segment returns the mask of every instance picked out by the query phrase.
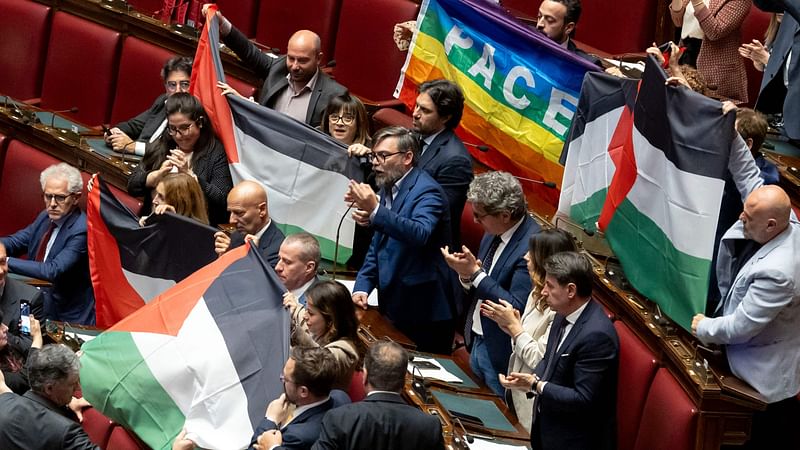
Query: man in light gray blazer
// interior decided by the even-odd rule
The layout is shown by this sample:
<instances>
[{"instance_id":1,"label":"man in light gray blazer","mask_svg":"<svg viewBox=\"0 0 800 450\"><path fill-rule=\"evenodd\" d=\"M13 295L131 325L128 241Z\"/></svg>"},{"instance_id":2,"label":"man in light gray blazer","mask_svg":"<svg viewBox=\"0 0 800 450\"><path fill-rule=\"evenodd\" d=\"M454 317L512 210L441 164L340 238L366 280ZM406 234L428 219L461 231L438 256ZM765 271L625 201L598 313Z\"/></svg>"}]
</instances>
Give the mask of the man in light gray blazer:
<instances>
[{"instance_id":1,"label":"man in light gray blazer","mask_svg":"<svg viewBox=\"0 0 800 450\"><path fill-rule=\"evenodd\" d=\"M721 242L716 270L722 300L712 319L698 313L693 319L692 330L703 343L724 344L731 371L763 395L768 404L767 411L754 413L751 439L745 448L794 448L799 441L796 423L800 423L800 400L796 397L800 389L800 282L800 223L791 211L791 203L787 194L778 186L763 186L752 191L747 197L739 220L724 235Z\"/></svg>"}]
</instances>

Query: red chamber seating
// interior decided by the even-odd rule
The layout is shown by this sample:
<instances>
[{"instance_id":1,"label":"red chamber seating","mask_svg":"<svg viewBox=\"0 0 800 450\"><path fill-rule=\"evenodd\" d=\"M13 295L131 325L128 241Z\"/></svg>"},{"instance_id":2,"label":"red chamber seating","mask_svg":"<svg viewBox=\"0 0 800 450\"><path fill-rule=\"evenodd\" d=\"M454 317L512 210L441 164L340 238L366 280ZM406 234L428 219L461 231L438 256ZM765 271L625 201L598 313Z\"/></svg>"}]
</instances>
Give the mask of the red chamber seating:
<instances>
[{"instance_id":1,"label":"red chamber seating","mask_svg":"<svg viewBox=\"0 0 800 450\"><path fill-rule=\"evenodd\" d=\"M288 40L298 30L307 29L315 32L320 36L324 63L333 59L335 44L337 37L337 23L340 17L341 0L301 0L285 1L261 0L259 8L256 35L256 40L269 47L278 49L281 54L286 53ZM359 28L349 30L340 26L339 30L345 33L350 31L357 36L359 40L364 40L363 29ZM381 9L373 5L366 13L373 14ZM387 31L391 39L391 26Z\"/></svg>"},{"instance_id":2,"label":"red chamber seating","mask_svg":"<svg viewBox=\"0 0 800 450\"><path fill-rule=\"evenodd\" d=\"M2 38L0 44L0 93L22 100L32 99L40 96L40 88L49 33L50 8L36 2L25 0L0 0L0 29L2 29Z\"/></svg>"},{"instance_id":3,"label":"red chamber seating","mask_svg":"<svg viewBox=\"0 0 800 450\"><path fill-rule=\"evenodd\" d=\"M82 427L94 444L102 448L106 448L110 437L114 427L113 421L107 417L103 415L93 408L88 408L83 411L83 420L81 424Z\"/></svg>"},{"instance_id":4,"label":"red chamber seating","mask_svg":"<svg viewBox=\"0 0 800 450\"><path fill-rule=\"evenodd\" d=\"M770 13L764 12L753 6L750 11L743 24L741 30L742 36L742 43L750 43L754 38L764 43L764 36L768 27L770 19ZM751 60L746 59L744 60L748 82L748 101L747 106L752 107L757 100L760 86L763 77L763 73L755 69Z\"/></svg>"},{"instance_id":5,"label":"red chamber seating","mask_svg":"<svg viewBox=\"0 0 800 450\"><path fill-rule=\"evenodd\" d=\"M661 368L657 372L649 391L644 407L634 450L684 450L694 448L694 440L696 435L697 417L697 409L679 384L666 368Z\"/></svg>"},{"instance_id":6,"label":"red chamber seating","mask_svg":"<svg viewBox=\"0 0 800 450\"><path fill-rule=\"evenodd\" d=\"M8 236L30 224L45 207L39 180L41 171L48 167L61 161L35 148L16 140L9 140L3 160L3 171L0 180L0 205L10 213L4 214L0 224L0 236Z\"/></svg>"},{"instance_id":7,"label":"red chamber seating","mask_svg":"<svg viewBox=\"0 0 800 450\"><path fill-rule=\"evenodd\" d=\"M620 343L619 370L617 397L617 437L618 450L633 450L642 417L642 413L651 383L658 368L658 363L649 348L621 321L615 321L614 325L617 331Z\"/></svg>"},{"instance_id":8,"label":"red chamber seating","mask_svg":"<svg viewBox=\"0 0 800 450\"><path fill-rule=\"evenodd\" d=\"M221 13L235 26L247 36L251 38L256 37L256 27L260 20L260 16L258 14L259 0L217 0L215 3L217 4Z\"/></svg>"},{"instance_id":9,"label":"red chamber seating","mask_svg":"<svg viewBox=\"0 0 800 450\"><path fill-rule=\"evenodd\" d=\"M226 79L228 84L232 87L238 92L245 97L251 97L256 98L257 88L250 84L246 82L231 76L226 75Z\"/></svg>"},{"instance_id":10,"label":"red chamber seating","mask_svg":"<svg viewBox=\"0 0 800 450\"><path fill-rule=\"evenodd\" d=\"M364 384L364 380L365 372L362 370L356 370L353 374L350 384L348 388L347 393L350 398L352 402L357 402L363 400L366 396Z\"/></svg>"},{"instance_id":11,"label":"red chamber seating","mask_svg":"<svg viewBox=\"0 0 800 450\"><path fill-rule=\"evenodd\" d=\"M120 38L120 33L91 22L63 12L58 12L54 15L42 87L41 108L58 111L78 107L78 113L64 113L64 115L89 125L97 125L108 122L115 88L116 71Z\"/></svg>"},{"instance_id":12,"label":"red chamber seating","mask_svg":"<svg viewBox=\"0 0 800 450\"><path fill-rule=\"evenodd\" d=\"M412 126L412 116L393 108L381 108L373 114L371 124L374 132L382 128L389 126L402 126L410 129Z\"/></svg>"},{"instance_id":13,"label":"red chamber seating","mask_svg":"<svg viewBox=\"0 0 800 450\"><path fill-rule=\"evenodd\" d=\"M165 92L164 82L161 76L161 71L165 62L175 54L166 49L144 41L135 37L128 37L123 41L116 86L116 91L109 123L114 124L127 120L148 109L159 95Z\"/></svg>"},{"instance_id":14,"label":"red chamber seating","mask_svg":"<svg viewBox=\"0 0 800 450\"><path fill-rule=\"evenodd\" d=\"M472 205L470 202L466 202L462 214L460 224L460 237L463 245L467 246L473 254L477 254L484 231L483 227L474 220ZM456 249L451 249L451 251L456 251Z\"/></svg>"},{"instance_id":15,"label":"red chamber seating","mask_svg":"<svg viewBox=\"0 0 800 450\"><path fill-rule=\"evenodd\" d=\"M333 72L337 81L350 89L352 93L371 103L393 100L393 94L408 52L402 52L397 49L392 36L394 24L415 19L419 9L419 5L409 0L342 0L342 4L334 53L337 64Z\"/></svg>"}]
</instances>

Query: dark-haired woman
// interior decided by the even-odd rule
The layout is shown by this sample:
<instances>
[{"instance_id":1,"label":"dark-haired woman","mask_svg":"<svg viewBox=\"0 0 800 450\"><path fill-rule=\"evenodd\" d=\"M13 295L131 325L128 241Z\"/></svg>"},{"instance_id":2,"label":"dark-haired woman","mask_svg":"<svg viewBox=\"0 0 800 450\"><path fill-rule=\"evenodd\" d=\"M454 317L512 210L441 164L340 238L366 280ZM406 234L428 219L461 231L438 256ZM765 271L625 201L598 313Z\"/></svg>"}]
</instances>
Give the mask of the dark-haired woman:
<instances>
[{"instance_id":1,"label":"dark-haired woman","mask_svg":"<svg viewBox=\"0 0 800 450\"><path fill-rule=\"evenodd\" d=\"M32 341L30 349L24 354L11 347L8 342L8 328L3 321L2 311L0 313L0 369L4 375L6 385L14 392L20 395L24 394L29 388L27 373L25 369L25 363L28 356L32 352L38 351L43 345L43 339L39 322L32 315L30 321L30 329Z\"/></svg>"},{"instance_id":2,"label":"dark-haired woman","mask_svg":"<svg viewBox=\"0 0 800 450\"><path fill-rule=\"evenodd\" d=\"M284 297L284 303L292 314L292 344L302 346L323 346L329 349L336 359L338 376L333 388L347 390L354 371L359 367L365 349L357 334L359 324L356 316L351 294L345 286L335 281L321 281L311 286L305 293L306 307L300 306L290 294Z\"/></svg>"},{"instance_id":3,"label":"dark-haired woman","mask_svg":"<svg viewBox=\"0 0 800 450\"><path fill-rule=\"evenodd\" d=\"M131 195L144 197L143 215L150 214L152 207L152 191L167 174L175 172L186 173L194 177L200 185L207 203L209 223L213 226L228 221L226 198L228 193L232 188L232 181L224 148L213 132L204 109L197 98L187 93L177 93L167 98L166 105L168 125L161 137L149 147L142 162L130 177L128 183L128 191Z\"/></svg>"}]
</instances>

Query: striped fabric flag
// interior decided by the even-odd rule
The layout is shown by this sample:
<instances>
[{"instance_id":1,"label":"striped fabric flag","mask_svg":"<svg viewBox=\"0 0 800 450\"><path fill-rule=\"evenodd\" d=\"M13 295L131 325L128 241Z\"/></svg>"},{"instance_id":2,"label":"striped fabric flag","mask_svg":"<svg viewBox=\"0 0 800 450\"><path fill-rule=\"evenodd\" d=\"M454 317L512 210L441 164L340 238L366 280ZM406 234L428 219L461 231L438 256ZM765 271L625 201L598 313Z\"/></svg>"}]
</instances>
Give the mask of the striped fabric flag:
<instances>
[{"instance_id":1,"label":"striped fabric flag","mask_svg":"<svg viewBox=\"0 0 800 450\"><path fill-rule=\"evenodd\" d=\"M141 227L138 222L138 217L116 198L107 185L99 176L95 175L95 188L88 194L87 209L89 266L95 295L97 324L100 328L107 328L139 309L156 296L217 258L214 248L214 237L215 229L186 217L172 214L152 216L147 226Z\"/></svg>"},{"instance_id":2,"label":"striped fabric flag","mask_svg":"<svg viewBox=\"0 0 800 450\"><path fill-rule=\"evenodd\" d=\"M685 89L665 86L666 73L649 59L642 82L600 74L589 74L584 81L577 114L565 149L567 153L564 178L558 214L567 216L587 230L602 230L621 263L627 278L638 291L658 304L664 313L689 331L693 315L705 310L714 239L730 149L734 136L734 114L722 115L720 102Z\"/></svg>"},{"instance_id":3,"label":"striped fabric flag","mask_svg":"<svg viewBox=\"0 0 800 450\"><path fill-rule=\"evenodd\" d=\"M278 397L284 390L279 380L289 349L289 316L282 307L282 285L273 271L262 259L259 252L246 245L229 252L164 293L150 303L83 346L81 382L84 396L102 413L133 431L150 447L156 449L169 448L176 435L185 427L188 435L200 448L219 449L240 449L246 447L270 400Z\"/></svg>"},{"instance_id":4,"label":"striped fabric flag","mask_svg":"<svg viewBox=\"0 0 800 450\"><path fill-rule=\"evenodd\" d=\"M520 23L490 2L479 0L424 0L417 21L418 32L414 36L395 94L412 110L419 85L432 79L447 78L463 88L466 101L461 125L457 132L465 142L490 146L490 152L481 152L470 146L471 155L493 169L504 170L520 176L559 183L564 171L559 162L559 157L577 105L582 80L586 71L597 70L595 66L565 50L542 34ZM555 206L558 193L538 185L532 185L535 192Z\"/></svg>"},{"instance_id":5,"label":"striped fabric flag","mask_svg":"<svg viewBox=\"0 0 800 450\"><path fill-rule=\"evenodd\" d=\"M209 9L196 53L191 82L193 94L200 98L209 116L215 131L225 146L234 182L251 179L264 183L268 191L270 216L286 234L305 231L315 235L319 241L324 259L333 260L338 223L341 217L346 216L341 228L338 257L340 262L346 261L352 253L352 241L355 224L347 212L348 206L342 201L350 179L360 181L363 177L357 159L347 157L346 148L326 134L288 116L235 96L222 96L216 83L225 79L219 54L218 20L214 14L217 7L213 4Z\"/></svg>"}]
</instances>

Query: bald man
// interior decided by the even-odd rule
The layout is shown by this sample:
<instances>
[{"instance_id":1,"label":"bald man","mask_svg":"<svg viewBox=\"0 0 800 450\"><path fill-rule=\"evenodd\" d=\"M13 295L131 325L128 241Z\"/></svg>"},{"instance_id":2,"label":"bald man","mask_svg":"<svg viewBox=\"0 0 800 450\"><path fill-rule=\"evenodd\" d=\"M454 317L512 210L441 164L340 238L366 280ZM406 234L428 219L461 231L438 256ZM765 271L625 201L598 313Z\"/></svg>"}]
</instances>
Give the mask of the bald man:
<instances>
[{"instance_id":1,"label":"bald man","mask_svg":"<svg viewBox=\"0 0 800 450\"><path fill-rule=\"evenodd\" d=\"M745 448L760 449L794 448L800 440L797 425L800 421L800 400L796 397L800 389L800 282L800 224L792 214L790 199L780 187L772 185L759 187L748 195L738 222L733 225L722 238L716 268L722 300L713 319L698 313L693 319L692 330L703 343L725 345L727 358L733 373L756 389L768 402L767 410L754 414L751 439Z\"/></svg>"},{"instance_id":2,"label":"bald man","mask_svg":"<svg viewBox=\"0 0 800 450\"><path fill-rule=\"evenodd\" d=\"M324 112L331 98L345 93L346 89L320 70L319 66L322 60L321 41L317 34L308 30L300 30L291 37L287 46L287 54L276 58L261 52L258 47L218 12L220 27L220 35L224 43L258 76L265 80L259 95L258 103L286 114L313 127L320 127ZM237 93L226 85L221 85L224 93Z\"/></svg>"},{"instance_id":3,"label":"bald man","mask_svg":"<svg viewBox=\"0 0 800 450\"><path fill-rule=\"evenodd\" d=\"M266 191L260 183L253 181L247 180L239 183L229 193L227 199L227 209L230 215L230 223L236 226L236 231L230 236L220 230L215 235L215 250L220 255L232 248L235 248L244 244L245 239L254 239L265 260L274 268L279 259L279 250L285 236L270 218L268 208L268 200Z\"/></svg>"}]
</instances>

